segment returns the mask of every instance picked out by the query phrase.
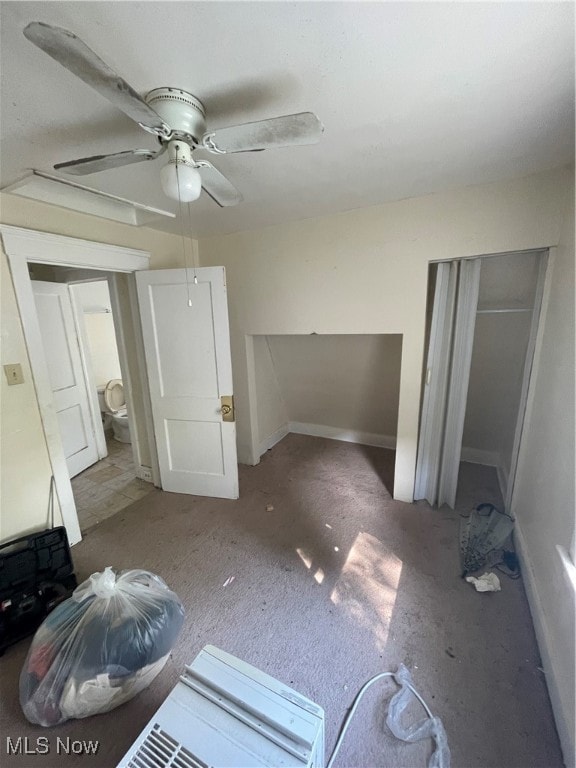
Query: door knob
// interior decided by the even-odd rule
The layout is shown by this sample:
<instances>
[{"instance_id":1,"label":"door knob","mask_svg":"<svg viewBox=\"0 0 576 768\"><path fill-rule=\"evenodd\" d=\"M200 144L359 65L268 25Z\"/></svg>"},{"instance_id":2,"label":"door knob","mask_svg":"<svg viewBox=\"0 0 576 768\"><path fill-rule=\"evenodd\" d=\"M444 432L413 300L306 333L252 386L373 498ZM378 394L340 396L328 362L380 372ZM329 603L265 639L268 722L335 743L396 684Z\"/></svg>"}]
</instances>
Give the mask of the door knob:
<instances>
[{"instance_id":1,"label":"door knob","mask_svg":"<svg viewBox=\"0 0 576 768\"><path fill-rule=\"evenodd\" d=\"M228 422L232 422L235 420L234 413L234 405L233 396L221 396L221 407L220 412L221 412L223 421Z\"/></svg>"}]
</instances>

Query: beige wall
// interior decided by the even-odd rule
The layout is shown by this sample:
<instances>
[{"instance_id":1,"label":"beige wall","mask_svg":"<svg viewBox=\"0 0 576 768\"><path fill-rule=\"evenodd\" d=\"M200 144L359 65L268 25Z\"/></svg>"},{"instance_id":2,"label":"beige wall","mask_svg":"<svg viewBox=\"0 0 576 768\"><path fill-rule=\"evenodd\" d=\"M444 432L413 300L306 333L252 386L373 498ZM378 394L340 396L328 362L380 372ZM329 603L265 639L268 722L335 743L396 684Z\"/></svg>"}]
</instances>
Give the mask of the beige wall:
<instances>
[{"instance_id":1,"label":"beige wall","mask_svg":"<svg viewBox=\"0 0 576 768\"><path fill-rule=\"evenodd\" d=\"M575 495L575 328L574 295L575 290L574 189L572 185L560 240L552 270L549 299L543 320L541 347L536 350L534 387L529 397L524 436L520 453L512 510L517 519L524 558L524 579L530 600L546 675L567 765L573 767L576 761L574 752L575 696L575 595L576 577L572 583L555 547L560 544L568 549L574 539L576 502Z\"/></svg>"},{"instance_id":2,"label":"beige wall","mask_svg":"<svg viewBox=\"0 0 576 768\"><path fill-rule=\"evenodd\" d=\"M279 430L287 430L289 418L285 400L278 379L270 348L269 339L265 336L254 336L253 341L255 385L259 453L263 453L269 446L268 441L274 442L274 438Z\"/></svg>"},{"instance_id":3,"label":"beige wall","mask_svg":"<svg viewBox=\"0 0 576 768\"><path fill-rule=\"evenodd\" d=\"M563 169L508 182L466 188L426 197L406 200L319 219L306 220L260 230L206 238L199 241L201 265L225 265L227 274L234 380L237 409L239 458L249 463L257 461L257 447L253 443L251 415L246 334L403 334L395 487L395 497L408 501L412 500L415 467L424 340L428 261L550 246L558 242L569 170Z\"/></svg>"},{"instance_id":4,"label":"beige wall","mask_svg":"<svg viewBox=\"0 0 576 768\"><path fill-rule=\"evenodd\" d=\"M1 300L0 317L2 338L1 351L2 364L18 363L22 365L24 384L8 386L4 372L1 373L1 442L0 541L8 540L45 526L47 522L47 516L51 471L28 358L6 258L2 255L1 270ZM56 524L62 524L59 512L56 518Z\"/></svg>"},{"instance_id":5,"label":"beige wall","mask_svg":"<svg viewBox=\"0 0 576 768\"><path fill-rule=\"evenodd\" d=\"M348 431L369 433L390 437L392 442L396 435L402 343L402 337L398 335L320 335L288 336L269 336L268 340L276 376L286 409L288 421L333 427Z\"/></svg>"},{"instance_id":6,"label":"beige wall","mask_svg":"<svg viewBox=\"0 0 576 768\"><path fill-rule=\"evenodd\" d=\"M26 348L11 278L5 254L1 253L2 300L1 317L2 336L1 363L21 363L24 371L24 384L8 387L3 371L1 395L2 450L0 464L1 484L0 507L0 534L2 541L45 526L51 470ZM0 196L0 222L7 224L89 240L151 251L151 268L182 267L182 242L180 237L146 229L136 228L4 194Z\"/></svg>"},{"instance_id":7,"label":"beige wall","mask_svg":"<svg viewBox=\"0 0 576 768\"><path fill-rule=\"evenodd\" d=\"M463 440L463 446L470 450L486 454L486 463L495 462L493 466L500 466L506 478L510 470L512 450L518 413L525 359L532 318L527 314L492 314L488 315L478 315L475 330ZM502 491L506 495L506 487Z\"/></svg>"},{"instance_id":8,"label":"beige wall","mask_svg":"<svg viewBox=\"0 0 576 768\"><path fill-rule=\"evenodd\" d=\"M103 386L112 379L121 378L121 374L114 323L114 319L111 312L110 296L107 281L103 280L96 282L78 284L74 290L82 307L84 326L89 349L90 361L94 378L94 382L97 387Z\"/></svg>"}]
</instances>

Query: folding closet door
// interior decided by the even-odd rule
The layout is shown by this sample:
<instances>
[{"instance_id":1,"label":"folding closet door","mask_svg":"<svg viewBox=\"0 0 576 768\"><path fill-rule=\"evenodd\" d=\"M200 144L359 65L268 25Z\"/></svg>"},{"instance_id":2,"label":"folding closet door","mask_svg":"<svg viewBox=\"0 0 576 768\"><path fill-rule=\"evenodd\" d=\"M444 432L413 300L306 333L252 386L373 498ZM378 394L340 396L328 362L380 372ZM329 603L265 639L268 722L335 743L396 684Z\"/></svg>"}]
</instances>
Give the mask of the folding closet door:
<instances>
[{"instance_id":1,"label":"folding closet door","mask_svg":"<svg viewBox=\"0 0 576 768\"><path fill-rule=\"evenodd\" d=\"M454 316L458 268L458 261L437 264L436 280L425 378L414 495L415 499L426 499L431 505L435 505L437 500L440 466L446 409L446 401Z\"/></svg>"},{"instance_id":2,"label":"folding closet door","mask_svg":"<svg viewBox=\"0 0 576 768\"><path fill-rule=\"evenodd\" d=\"M434 301L419 444L415 489L415 499L425 498L432 506L446 504L454 508L460 459L478 295L481 259L439 263Z\"/></svg>"},{"instance_id":3,"label":"folding closet door","mask_svg":"<svg viewBox=\"0 0 576 768\"><path fill-rule=\"evenodd\" d=\"M473 259L461 262L458 289L450 379L448 389L444 441L439 478L438 507L445 503L452 508L455 506L456 493L461 453L464 424L478 299L481 259Z\"/></svg>"}]
</instances>

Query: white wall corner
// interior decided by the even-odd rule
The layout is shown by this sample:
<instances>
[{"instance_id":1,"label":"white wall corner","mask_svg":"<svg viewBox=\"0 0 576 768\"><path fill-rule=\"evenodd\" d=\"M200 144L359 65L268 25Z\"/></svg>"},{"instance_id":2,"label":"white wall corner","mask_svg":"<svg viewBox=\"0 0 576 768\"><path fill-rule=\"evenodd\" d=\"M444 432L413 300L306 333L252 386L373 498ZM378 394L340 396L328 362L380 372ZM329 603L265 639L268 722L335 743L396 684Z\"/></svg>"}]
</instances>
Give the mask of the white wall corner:
<instances>
[{"instance_id":1,"label":"white wall corner","mask_svg":"<svg viewBox=\"0 0 576 768\"><path fill-rule=\"evenodd\" d=\"M284 424L273 433L259 443L259 455L261 456L273 447L290 433L289 424Z\"/></svg>"},{"instance_id":2,"label":"white wall corner","mask_svg":"<svg viewBox=\"0 0 576 768\"><path fill-rule=\"evenodd\" d=\"M500 489L503 500L507 498L508 485L509 479L509 473L507 468L500 453L496 451L490 451L463 446L461 450L461 461L493 467L496 469Z\"/></svg>"},{"instance_id":3,"label":"white wall corner","mask_svg":"<svg viewBox=\"0 0 576 768\"><path fill-rule=\"evenodd\" d=\"M496 467L498 479L502 497L504 501L504 505L506 508L506 499L508 498L509 478L509 471L500 455L499 462ZM510 510L505 508L504 511L509 512Z\"/></svg>"},{"instance_id":4,"label":"white wall corner","mask_svg":"<svg viewBox=\"0 0 576 768\"><path fill-rule=\"evenodd\" d=\"M255 456L251 444L250 446L243 444L237 443L237 455L238 463L249 466L254 466L258 464L261 458Z\"/></svg>"},{"instance_id":5,"label":"white wall corner","mask_svg":"<svg viewBox=\"0 0 576 768\"><path fill-rule=\"evenodd\" d=\"M527 545L521 529L520 522L517 518L515 522L514 539L521 567L524 585L529 605L542 662L555 721L561 745L566 768L576 768L576 743L573 718L570 713L565 711L561 695L559 682L562 678L557 667L556 657L547 625L541 598L538 591L537 583ZM572 578L576 580L574 564L570 563L572 567ZM575 581L571 580L573 590Z\"/></svg>"}]
</instances>

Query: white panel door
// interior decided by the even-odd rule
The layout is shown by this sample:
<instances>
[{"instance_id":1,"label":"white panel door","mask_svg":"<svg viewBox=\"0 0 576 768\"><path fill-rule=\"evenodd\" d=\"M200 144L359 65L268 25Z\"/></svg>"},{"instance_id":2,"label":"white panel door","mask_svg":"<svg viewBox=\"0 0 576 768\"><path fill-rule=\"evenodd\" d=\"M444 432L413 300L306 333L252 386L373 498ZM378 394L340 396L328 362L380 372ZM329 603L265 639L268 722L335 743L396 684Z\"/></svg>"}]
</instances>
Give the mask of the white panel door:
<instances>
[{"instance_id":1,"label":"white panel door","mask_svg":"<svg viewBox=\"0 0 576 768\"><path fill-rule=\"evenodd\" d=\"M196 269L197 282L186 286L185 269L138 271L136 276L154 425L162 488L167 491L225 498L238 498L238 477L235 422L224 421L221 409L221 397L233 395L225 272L223 266Z\"/></svg>"},{"instance_id":2,"label":"white panel door","mask_svg":"<svg viewBox=\"0 0 576 768\"><path fill-rule=\"evenodd\" d=\"M448 379L450 360L458 266L458 262L438 263L426 371L420 431L414 496L416 500L425 499L433 506L437 503L440 462L444 433Z\"/></svg>"},{"instance_id":3,"label":"white panel door","mask_svg":"<svg viewBox=\"0 0 576 768\"><path fill-rule=\"evenodd\" d=\"M32 281L33 290L49 378L64 452L70 476L74 476L96 462L99 458L89 405L89 399L83 372L77 335L68 288L66 284Z\"/></svg>"}]
</instances>

